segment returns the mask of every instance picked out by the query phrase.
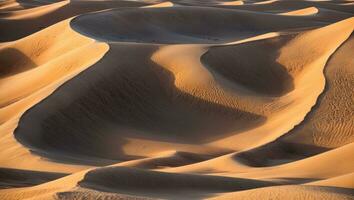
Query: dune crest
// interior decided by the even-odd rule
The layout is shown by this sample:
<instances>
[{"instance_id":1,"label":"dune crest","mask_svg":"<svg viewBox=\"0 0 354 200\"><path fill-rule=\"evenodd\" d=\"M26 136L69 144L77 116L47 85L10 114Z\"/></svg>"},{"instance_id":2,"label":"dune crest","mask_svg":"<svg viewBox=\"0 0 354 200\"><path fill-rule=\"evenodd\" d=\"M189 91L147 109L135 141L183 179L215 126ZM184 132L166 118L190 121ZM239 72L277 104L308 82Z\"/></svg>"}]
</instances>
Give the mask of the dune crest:
<instances>
[{"instance_id":1,"label":"dune crest","mask_svg":"<svg viewBox=\"0 0 354 200\"><path fill-rule=\"evenodd\" d=\"M2 137L1 141L3 149L0 158L3 167L9 167L16 163L18 168L27 169L37 165L43 166L43 170L53 170L52 163L46 161L42 161L36 156L31 155L31 153L18 144L12 134L17 125L19 119L25 111L49 95L58 87L100 59L108 49L106 45L85 37L72 31L69 26L69 19L30 36L17 41L12 42L0 48L1 55L0 58L4 70L1 73L0 85L1 109L0 114ZM24 156L28 160L23 160ZM63 166L59 163L58 167ZM12 148L7 147L12 146Z\"/></svg>"},{"instance_id":2,"label":"dune crest","mask_svg":"<svg viewBox=\"0 0 354 200\"><path fill-rule=\"evenodd\" d=\"M310 8L306 8L298 10L282 13L280 14L283 15L298 16L314 15L318 13L318 9L315 7L308 7Z\"/></svg>"}]
</instances>

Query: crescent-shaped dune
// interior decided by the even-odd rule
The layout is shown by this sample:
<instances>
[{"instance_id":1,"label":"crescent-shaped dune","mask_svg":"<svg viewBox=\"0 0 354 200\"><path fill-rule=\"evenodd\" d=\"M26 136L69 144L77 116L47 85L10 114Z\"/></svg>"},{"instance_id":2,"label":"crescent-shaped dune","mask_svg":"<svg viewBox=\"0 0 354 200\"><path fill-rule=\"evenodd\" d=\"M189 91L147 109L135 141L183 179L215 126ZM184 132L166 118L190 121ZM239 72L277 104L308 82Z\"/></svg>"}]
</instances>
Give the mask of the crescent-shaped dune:
<instances>
[{"instance_id":1,"label":"crescent-shaped dune","mask_svg":"<svg viewBox=\"0 0 354 200\"><path fill-rule=\"evenodd\" d=\"M282 13L281 14L281 15L285 15L300 16L309 15L313 15L318 13L318 9L315 7L308 7L310 8L306 8L298 10Z\"/></svg>"},{"instance_id":2,"label":"crescent-shaped dune","mask_svg":"<svg viewBox=\"0 0 354 200\"><path fill-rule=\"evenodd\" d=\"M96 0L46 1L4 0L0 5L0 199L58 199L62 200L83 199L261 199L271 200L294 199L354 199L354 109L354 58L354 27L353 4L349 1L335 1L245 0L241 1L221 0L150 0L132 1Z\"/></svg>"}]
</instances>

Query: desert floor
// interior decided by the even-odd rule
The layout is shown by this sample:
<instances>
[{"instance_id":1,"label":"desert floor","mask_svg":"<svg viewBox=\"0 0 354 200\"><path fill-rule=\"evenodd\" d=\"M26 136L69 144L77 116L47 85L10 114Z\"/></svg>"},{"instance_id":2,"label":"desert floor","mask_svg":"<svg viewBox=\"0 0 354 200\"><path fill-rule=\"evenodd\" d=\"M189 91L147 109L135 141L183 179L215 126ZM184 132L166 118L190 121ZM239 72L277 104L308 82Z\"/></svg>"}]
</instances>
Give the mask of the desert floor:
<instances>
[{"instance_id":1,"label":"desert floor","mask_svg":"<svg viewBox=\"0 0 354 200\"><path fill-rule=\"evenodd\" d=\"M80 200L97 199L207 199L276 200L333 200L354 199L354 0L266 0L170 0L130 0L1 0L0 5L0 200L32 199Z\"/></svg>"}]
</instances>

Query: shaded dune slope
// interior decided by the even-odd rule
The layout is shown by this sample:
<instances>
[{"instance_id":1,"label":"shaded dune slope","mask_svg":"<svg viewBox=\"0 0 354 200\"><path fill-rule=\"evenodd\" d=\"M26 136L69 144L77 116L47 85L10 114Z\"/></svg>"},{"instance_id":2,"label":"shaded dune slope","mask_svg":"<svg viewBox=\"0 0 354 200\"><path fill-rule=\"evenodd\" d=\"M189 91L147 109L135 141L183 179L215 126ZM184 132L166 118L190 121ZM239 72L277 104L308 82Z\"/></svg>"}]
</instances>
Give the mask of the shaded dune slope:
<instances>
[{"instance_id":1,"label":"shaded dune slope","mask_svg":"<svg viewBox=\"0 0 354 200\"><path fill-rule=\"evenodd\" d=\"M145 44L123 44L111 43L109 53L105 55L104 59L60 88L57 92L37 105L24 115L15 133L18 140L32 147L37 153L58 159L71 159L80 154L86 156L89 163L92 157L102 159L103 163L142 157L147 156L147 151L142 155L137 146L131 154L123 149L129 138L139 138L180 144L180 148L167 150L189 150L198 149L193 143L204 143L205 138L217 138L208 135L219 132L218 137L222 137L222 134L248 129L252 131L256 119L262 117L246 110L247 106L243 105L243 109L234 109L240 107L236 104L228 107L213 103L213 99L209 99L208 91L212 94L213 90L202 88L179 88L174 79L179 72L168 65L161 67L149 59L157 49L157 45ZM327 35L337 29L345 28L352 23L350 19L331 26L301 34L297 37L284 35L286 42L270 40L271 47L280 43L281 55L276 59L286 67L287 75L301 78L300 74L318 58L329 53L322 49L328 48L329 52L333 51L333 45L337 46L348 37L352 30L347 28L343 35L338 35L338 40L311 55L313 60L306 60L307 63L293 64L297 61L287 64L293 51L291 51L292 46L298 47L302 43L311 41L314 35ZM252 48L253 43L258 47L269 44L261 42L252 42L246 48ZM276 112L272 111L263 116L276 116ZM293 93L294 98L297 90L302 94L302 90L300 85ZM226 99L231 97L226 94L221 94L220 98ZM209 51L205 56L211 54L217 57L217 52ZM117 62L115 55L120 55L124 58ZM83 113L87 113L76 122L76 117ZM147 60L134 60L133 57L147 58ZM292 81L289 77L290 81L301 85L301 81ZM79 162L84 162L85 158L81 156ZM26 130L31 127L31 133L21 130ZM252 83L245 83L245 85L252 87ZM243 69L236 68L239 74ZM320 87L314 91L321 92ZM184 77L181 81L189 81ZM241 45L236 48L244 49ZM206 96L199 96L206 92ZM221 144L218 151L222 151ZM238 102L237 98L231 101ZM226 46L217 48L230 48ZM310 93L314 89L309 88ZM219 103L225 100L219 99ZM82 92L77 94L78 89ZM324 66L320 64L319 69ZM282 105L280 99L278 104ZM159 58L155 62L160 62ZM214 82L209 84L218 84Z\"/></svg>"},{"instance_id":2,"label":"shaded dune slope","mask_svg":"<svg viewBox=\"0 0 354 200\"><path fill-rule=\"evenodd\" d=\"M191 96L180 91L171 84L171 75L150 61L133 60L135 56L150 57L151 51L154 47L138 45L110 45L110 52L106 54L105 59L78 76L74 81L61 87L60 91L50 96L56 100L47 99L30 110L37 116L33 118L30 113L24 115L16 132L16 137L21 141L37 147L46 146L63 151L62 145L66 144L69 152L81 151L85 154L95 153L97 157L102 157L119 159L120 149L123 145L124 137L150 138L155 140L181 142L185 143L187 137L191 144L201 142L216 131L227 132L233 127L233 123L237 122L241 124L251 121L249 126L252 126L254 120L261 120L261 117L245 111L232 109ZM75 120L75 116L68 122L66 117L81 115L82 112L87 112L86 117ZM31 126L34 131L27 134L21 132ZM126 59L116 62L115 55L121 55ZM79 96L75 95L79 89L81 91ZM72 99L64 98L70 96L74 97ZM162 85L171 87L163 88ZM37 138L32 134L37 133ZM118 149L110 149L114 146ZM38 124L37 120L43 121ZM227 127L229 130L222 130ZM87 139L81 141L83 137ZM46 128L42 129L44 124ZM114 144L110 142L119 142Z\"/></svg>"},{"instance_id":3,"label":"shaded dune slope","mask_svg":"<svg viewBox=\"0 0 354 200\"><path fill-rule=\"evenodd\" d=\"M339 200L343 199L350 200L352 199L353 193L351 189L344 189L340 188L340 189L333 187L325 187L303 186L281 186L277 187L270 187L238 192L223 195L215 198L210 199L241 199L261 199L259 198L268 199L284 199L284 198L293 200L298 199L309 199L313 200L318 199L324 199Z\"/></svg>"},{"instance_id":4,"label":"shaded dune slope","mask_svg":"<svg viewBox=\"0 0 354 200\"><path fill-rule=\"evenodd\" d=\"M244 11L237 11L224 9L184 7L175 7L171 8L154 8L138 10L133 9L129 9L122 11L112 11L80 16L74 19L72 22L74 29L83 34L106 41L111 41L147 43L165 43L169 44L178 43L217 43L242 39L258 35L269 32L278 31L285 29L291 29L317 26L322 24L317 22L300 20L292 17L253 13L252 15ZM126 19L134 20L138 23L133 26L126 23ZM259 16L263 19L261 23L258 19ZM208 17L208 21L202 20ZM190 23L184 23L185 20ZM272 22L276 19L276 23Z\"/></svg>"},{"instance_id":5,"label":"shaded dune slope","mask_svg":"<svg viewBox=\"0 0 354 200\"><path fill-rule=\"evenodd\" d=\"M254 11L265 12L271 12L275 13L278 12L282 12L307 8L308 7L312 7L321 8L342 12L353 13L353 5L345 5L337 4L330 2L322 1L303 1L300 3L296 1L290 1L292 0L288 1L274 1L269 3L261 4L248 4L240 6L218 6L220 7L232 9L237 9Z\"/></svg>"},{"instance_id":6,"label":"shaded dune slope","mask_svg":"<svg viewBox=\"0 0 354 200\"><path fill-rule=\"evenodd\" d=\"M208 138L217 139L222 134L249 129L262 121L262 115L249 112L246 105L242 110L233 94L219 94L219 99L210 99L214 94L215 83L211 82L211 89L197 86L192 86L185 89L178 86L174 89L173 80L180 71L175 71L168 66L158 67L149 59L156 49L155 45L139 44L119 44L111 43L110 52L103 60L80 75L76 79L62 87L59 91L36 106L24 115L16 132L16 138L38 149L49 149L67 152L84 154L107 159L113 158L114 160L125 159L119 148L123 146L124 137L138 137L172 142L185 143L187 135L190 144L199 143ZM215 101L226 101L231 101L231 105L218 105ZM27 134L21 132L30 126L33 131ZM76 121L74 116L79 116L84 112L88 114ZM124 59L117 61L114 56L121 55ZM99 14L87 15L88 20L95 16ZM215 132L219 132L218 136L208 136L208 133L215 135ZM133 57L147 58L134 61ZM190 79L182 77L182 83ZM116 10L106 12L115 14ZM236 69L239 74L243 69ZM36 117L30 116L32 111ZM77 90L82 91L78 96ZM111 143L113 141L119 142L117 144ZM34 137L33 132L39 135ZM67 118L73 119L68 122ZM288 69L293 71L298 69ZM174 75L169 75L170 71ZM117 148L112 150L112 146ZM86 19L83 17L77 19ZM207 96L199 96L203 94Z\"/></svg>"},{"instance_id":7,"label":"shaded dune slope","mask_svg":"<svg viewBox=\"0 0 354 200\"><path fill-rule=\"evenodd\" d=\"M88 12L101 11L99 10L110 9L116 7L122 8L127 7L137 7L149 5L149 4L141 2L129 1L102 1L104 2L96 1L59 1L59 2L46 5L37 6L33 8L29 8L22 10L16 11L8 11L0 12L1 19L0 20L0 26L7 28L0 31L0 41L11 41L31 34L56 23L71 17Z\"/></svg>"},{"instance_id":8,"label":"shaded dune slope","mask_svg":"<svg viewBox=\"0 0 354 200\"><path fill-rule=\"evenodd\" d=\"M66 81L70 79L80 72L94 63L108 50L108 46L102 43L98 43L92 39L84 37L71 30L67 20L47 29L12 43L8 43L0 48L1 55L0 60L1 64L0 87L1 111L0 109L1 133L1 146L5 147L1 154L0 159L4 167L9 167L15 164L20 168L28 168L33 164L39 162L47 163L41 160L37 157L32 157L29 151L17 143L13 137L12 132L16 127L20 116L28 109L50 94L58 87ZM29 160L21 159L22 155ZM44 168L51 169L48 166Z\"/></svg>"},{"instance_id":9,"label":"shaded dune slope","mask_svg":"<svg viewBox=\"0 0 354 200\"><path fill-rule=\"evenodd\" d=\"M334 54L326 65L325 74L327 78L326 92L321 95L314 110L305 118L304 122L276 141L248 152L245 152L239 155L241 158L252 161L255 165L268 165L275 161L285 158L292 159L296 159L333 148L348 144L353 142L353 127L351 118L350 109L350 104L348 104L353 98L352 93L348 92L352 87L352 82L348 81L353 76L352 67L353 59L346 55L353 47L353 36L351 36ZM271 152L279 152L277 155ZM338 103L333 104L334 101Z\"/></svg>"}]
</instances>

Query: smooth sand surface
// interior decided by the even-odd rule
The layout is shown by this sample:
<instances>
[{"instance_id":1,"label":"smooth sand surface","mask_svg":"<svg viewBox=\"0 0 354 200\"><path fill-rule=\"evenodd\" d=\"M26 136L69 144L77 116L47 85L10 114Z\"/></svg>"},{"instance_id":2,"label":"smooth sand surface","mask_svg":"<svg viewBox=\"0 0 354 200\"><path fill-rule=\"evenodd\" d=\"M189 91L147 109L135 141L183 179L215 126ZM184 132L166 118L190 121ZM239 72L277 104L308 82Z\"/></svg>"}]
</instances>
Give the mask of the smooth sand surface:
<instances>
[{"instance_id":1,"label":"smooth sand surface","mask_svg":"<svg viewBox=\"0 0 354 200\"><path fill-rule=\"evenodd\" d=\"M277 200L354 199L354 63L354 6L352 1L233 0L153 0L131 1L96 0L46 1L5 0L0 2L0 199L63 199L262 199Z\"/></svg>"}]
</instances>

